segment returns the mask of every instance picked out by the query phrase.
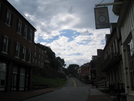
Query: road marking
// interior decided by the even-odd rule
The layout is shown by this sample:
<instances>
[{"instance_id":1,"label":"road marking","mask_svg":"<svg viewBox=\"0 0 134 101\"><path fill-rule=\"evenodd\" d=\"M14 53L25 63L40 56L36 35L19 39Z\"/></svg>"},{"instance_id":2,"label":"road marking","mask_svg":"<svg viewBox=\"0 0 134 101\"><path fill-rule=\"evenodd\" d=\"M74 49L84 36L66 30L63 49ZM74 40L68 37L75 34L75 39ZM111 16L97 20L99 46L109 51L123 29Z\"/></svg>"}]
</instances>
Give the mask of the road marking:
<instances>
[{"instance_id":1,"label":"road marking","mask_svg":"<svg viewBox=\"0 0 134 101\"><path fill-rule=\"evenodd\" d=\"M72 78L73 84L74 82L74 87L76 87L76 83Z\"/></svg>"}]
</instances>

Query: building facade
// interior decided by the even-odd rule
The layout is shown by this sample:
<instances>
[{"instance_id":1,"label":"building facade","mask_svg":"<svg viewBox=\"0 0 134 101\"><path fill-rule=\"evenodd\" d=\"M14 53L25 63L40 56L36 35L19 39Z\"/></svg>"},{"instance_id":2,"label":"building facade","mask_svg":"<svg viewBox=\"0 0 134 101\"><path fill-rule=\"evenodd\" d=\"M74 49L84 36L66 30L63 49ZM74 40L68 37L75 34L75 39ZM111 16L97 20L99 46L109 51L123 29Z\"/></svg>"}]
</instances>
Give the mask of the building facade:
<instances>
[{"instance_id":1,"label":"building facade","mask_svg":"<svg viewBox=\"0 0 134 101\"><path fill-rule=\"evenodd\" d=\"M118 34L119 34L115 23L112 23L111 26L111 30L109 35L106 35L106 44L104 48L104 60L101 66L101 71L105 73L106 86L110 89L108 90L114 94L117 94L124 93L124 86L123 71L122 56L121 49L120 51L121 43L121 39Z\"/></svg>"},{"instance_id":2,"label":"building facade","mask_svg":"<svg viewBox=\"0 0 134 101\"><path fill-rule=\"evenodd\" d=\"M32 60L34 49L34 33L36 30L18 11L6 0L0 0L0 91L5 91L18 90L16 91L23 90L30 90L31 88L31 76L33 65Z\"/></svg>"},{"instance_id":3,"label":"building facade","mask_svg":"<svg viewBox=\"0 0 134 101\"><path fill-rule=\"evenodd\" d=\"M114 14L118 15L119 17L117 24L117 27L121 29L122 46L121 47L122 52L123 66L123 74L125 86L125 92L127 96L127 101L133 101L134 97L134 78L133 80L134 76L134 59L133 55L134 51L133 52L134 48L134 0L121 0L124 3L121 5L115 5L113 6L113 10ZM120 0L115 0L115 1L119 1Z\"/></svg>"}]
</instances>

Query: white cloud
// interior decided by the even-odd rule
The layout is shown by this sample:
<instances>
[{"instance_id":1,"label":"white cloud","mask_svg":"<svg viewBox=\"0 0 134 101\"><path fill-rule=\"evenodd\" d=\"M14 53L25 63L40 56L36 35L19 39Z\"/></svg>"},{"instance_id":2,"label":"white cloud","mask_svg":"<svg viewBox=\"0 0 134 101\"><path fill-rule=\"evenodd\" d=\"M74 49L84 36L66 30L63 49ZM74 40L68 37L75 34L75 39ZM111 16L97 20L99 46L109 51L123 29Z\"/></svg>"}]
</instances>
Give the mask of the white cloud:
<instances>
[{"instance_id":1,"label":"white cloud","mask_svg":"<svg viewBox=\"0 0 134 101\"><path fill-rule=\"evenodd\" d=\"M47 1L41 0L28 0L30 1L24 0L7 0L10 2L17 8L22 15L26 17L26 18L37 30L35 36L35 42L39 42L45 45L46 45L50 46L57 56L61 56L60 57L65 59L67 65L74 63L81 65L86 62L90 62L92 55L94 55L97 53L97 49L103 49L104 45L104 42L103 44L105 38L105 34L109 34L109 29L95 30L94 11L94 5L99 3L102 1L100 0L51 0ZM117 19L117 17L113 15L112 11L112 7L111 6L109 7L110 21L115 22ZM62 31L66 29L70 29L75 31L72 34L68 34L72 36L64 36L64 34L68 32L66 31ZM109 2L113 2L113 0L107 0L103 3ZM59 36L57 40L53 38ZM39 40L41 36L43 40L45 41ZM80 55L74 54L76 53L80 53ZM72 40L71 41L68 39L72 38ZM51 42L49 41L47 40L51 40ZM79 33L78 35L76 34Z\"/></svg>"},{"instance_id":2,"label":"white cloud","mask_svg":"<svg viewBox=\"0 0 134 101\"><path fill-rule=\"evenodd\" d=\"M85 35L82 34L77 36L78 37L74 37L74 40L70 41L69 42L69 38L64 36L59 36L59 38L58 39L53 41L53 42L48 43L48 44L46 43L44 44L50 46L55 53L56 51L56 55L61 57L64 58L67 64L72 63L76 63L80 65L81 65L86 62L89 62L91 59L92 55L96 55L97 51L97 49L103 49L104 46L105 45L100 42L103 40L105 40L105 34L110 32L109 31L108 29L104 30L92 30L92 34L90 36L89 34ZM76 55L76 53L81 53L78 55Z\"/></svg>"}]
</instances>

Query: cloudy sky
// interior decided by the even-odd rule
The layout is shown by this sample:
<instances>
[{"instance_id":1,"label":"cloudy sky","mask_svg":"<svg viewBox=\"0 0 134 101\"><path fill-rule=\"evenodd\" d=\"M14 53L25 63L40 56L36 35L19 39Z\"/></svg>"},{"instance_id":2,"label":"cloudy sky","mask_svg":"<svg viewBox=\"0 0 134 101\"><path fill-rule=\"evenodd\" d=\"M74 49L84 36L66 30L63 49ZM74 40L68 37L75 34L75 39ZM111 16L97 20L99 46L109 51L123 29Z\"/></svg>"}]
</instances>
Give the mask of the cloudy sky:
<instances>
[{"instance_id":1,"label":"cloudy sky","mask_svg":"<svg viewBox=\"0 0 134 101\"><path fill-rule=\"evenodd\" d=\"M103 49L105 44L105 34L109 34L110 33L109 28L103 29L99 29L99 30L95 28L94 11L95 4L98 4L103 1L103 3L110 3L114 1L115 0L63 0L8 0L33 26L37 29L37 30L35 34L35 41L36 43L40 43L47 46L50 46L52 50L56 53L56 56L59 56L64 59L67 65L66 67L70 64L79 64L80 66L85 63L90 62L92 55L96 55L97 53L97 49ZM112 6L108 6L109 12L110 22L112 23L117 21L117 16L112 13Z\"/></svg>"}]
</instances>

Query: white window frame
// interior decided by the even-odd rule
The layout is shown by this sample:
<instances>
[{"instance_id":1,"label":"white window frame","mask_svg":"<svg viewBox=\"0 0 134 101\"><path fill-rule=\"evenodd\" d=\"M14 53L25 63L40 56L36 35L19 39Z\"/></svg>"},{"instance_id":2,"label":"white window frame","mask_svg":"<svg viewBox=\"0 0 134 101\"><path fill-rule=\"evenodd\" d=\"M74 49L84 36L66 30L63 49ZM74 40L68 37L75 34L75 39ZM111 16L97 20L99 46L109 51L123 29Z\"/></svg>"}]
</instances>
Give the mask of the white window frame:
<instances>
[{"instance_id":1,"label":"white window frame","mask_svg":"<svg viewBox=\"0 0 134 101\"><path fill-rule=\"evenodd\" d=\"M11 24L11 14L12 14L10 10L8 8L6 16L6 22L5 22L7 26L9 26L10 28Z\"/></svg>"},{"instance_id":2,"label":"white window frame","mask_svg":"<svg viewBox=\"0 0 134 101\"><path fill-rule=\"evenodd\" d=\"M21 34L22 24L22 22L19 18L17 29L17 33Z\"/></svg>"},{"instance_id":3,"label":"white window frame","mask_svg":"<svg viewBox=\"0 0 134 101\"><path fill-rule=\"evenodd\" d=\"M19 58L20 49L20 45L17 41L16 45L15 56L17 58ZM16 53L17 51L17 55Z\"/></svg>"},{"instance_id":4,"label":"white window frame","mask_svg":"<svg viewBox=\"0 0 134 101\"><path fill-rule=\"evenodd\" d=\"M7 36L4 36L3 45L2 53L3 53L7 54L8 52L8 45L9 41L8 43L9 40Z\"/></svg>"}]
</instances>

